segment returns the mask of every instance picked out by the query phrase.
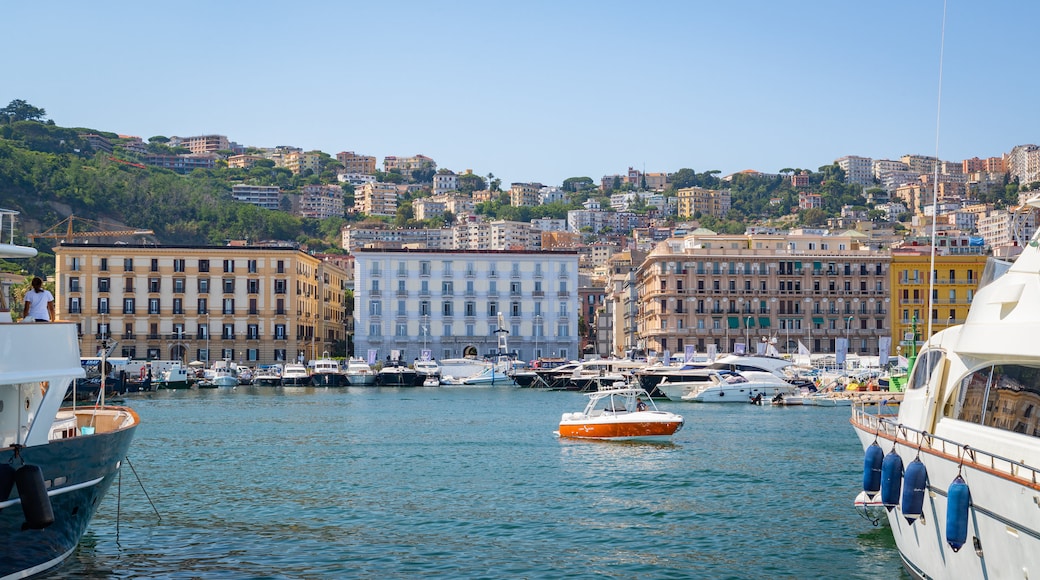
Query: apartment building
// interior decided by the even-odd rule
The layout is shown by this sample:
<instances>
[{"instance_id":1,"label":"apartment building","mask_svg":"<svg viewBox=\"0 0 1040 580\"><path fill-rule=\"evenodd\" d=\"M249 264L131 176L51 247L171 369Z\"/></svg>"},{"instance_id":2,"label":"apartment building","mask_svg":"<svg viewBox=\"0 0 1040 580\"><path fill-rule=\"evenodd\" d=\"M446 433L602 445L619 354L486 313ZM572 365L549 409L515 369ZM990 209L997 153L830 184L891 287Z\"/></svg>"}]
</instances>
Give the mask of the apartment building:
<instances>
[{"instance_id":1,"label":"apartment building","mask_svg":"<svg viewBox=\"0 0 1040 580\"><path fill-rule=\"evenodd\" d=\"M527 207L539 205L540 201L539 195L543 185L539 183L512 183L510 189L510 204L514 207Z\"/></svg>"},{"instance_id":2,"label":"apartment building","mask_svg":"<svg viewBox=\"0 0 1040 580\"><path fill-rule=\"evenodd\" d=\"M232 186L232 197L237 201L249 203L265 209L276 210L280 209L280 205L282 197L280 187L276 186L264 186L256 185L238 184Z\"/></svg>"},{"instance_id":3,"label":"apartment building","mask_svg":"<svg viewBox=\"0 0 1040 580\"><path fill-rule=\"evenodd\" d=\"M305 171L309 171L313 174L320 173L321 156L319 152L314 151L305 153L300 151L291 151L283 155L283 166L290 170L294 174L300 174Z\"/></svg>"},{"instance_id":4,"label":"apartment building","mask_svg":"<svg viewBox=\"0 0 1040 580\"><path fill-rule=\"evenodd\" d=\"M233 155L227 158L228 168L248 168L253 166L258 161L264 159L263 156L252 154L242 154L238 155Z\"/></svg>"},{"instance_id":5,"label":"apartment building","mask_svg":"<svg viewBox=\"0 0 1040 580\"><path fill-rule=\"evenodd\" d=\"M699 213L719 218L724 217L731 207L731 198L729 190L714 190L698 187L690 187L677 190L677 210L679 218L691 218Z\"/></svg>"},{"instance_id":6,"label":"apartment building","mask_svg":"<svg viewBox=\"0 0 1040 580\"><path fill-rule=\"evenodd\" d=\"M638 268L636 278L638 298L638 346L649 351L678 353L691 344L701 353L712 343L722 352L732 352L739 342L752 352L763 337L775 343L781 353L796 352L799 340L814 352L835 352L838 337L849 339L851 352L876 356L879 336L889 336L889 255L861 248L857 237L820 235L777 236L720 235L700 229L683 238L672 238L658 245Z\"/></svg>"},{"instance_id":7,"label":"apartment building","mask_svg":"<svg viewBox=\"0 0 1040 580\"><path fill-rule=\"evenodd\" d=\"M921 245L891 249L890 282L892 305L889 325L893 332L892 348L901 347L896 352L906 351L910 343L907 336L916 324L918 342L927 337L929 309L931 317L931 329L933 333L951 326L964 323L988 257L981 255L945 255L937 251L935 258L934 280L931 284L931 301L928 300L930 282L928 273L932 271L931 247Z\"/></svg>"},{"instance_id":8,"label":"apartment building","mask_svg":"<svg viewBox=\"0 0 1040 580\"><path fill-rule=\"evenodd\" d=\"M442 169L433 176L433 193L435 196L444 194L458 189L458 175L451 171Z\"/></svg>"},{"instance_id":9,"label":"apartment building","mask_svg":"<svg viewBox=\"0 0 1040 580\"><path fill-rule=\"evenodd\" d=\"M225 151L232 150L232 144L225 135L202 135L200 136L182 137L174 136L170 137L168 144L171 147L183 147L188 149L192 154L216 153L218 151Z\"/></svg>"},{"instance_id":10,"label":"apartment building","mask_svg":"<svg viewBox=\"0 0 1040 580\"><path fill-rule=\"evenodd\" d=\"M397 172L406 176L410 176L412 171L417 170L436 170L437 166L435 161L431 158L420 154L410 157L404 157L388 156L384 158L384 172Z\"/></svg>"},{"instance_id":11,"label":"apartment building","mask_svg":"<svg viewBox=\"0 0 1040 580\"><path fill-rule=\"evenodd\" d=\"M371 228L363 228L348 224L341 229L341 247L346 250L352 252L360 248L368 246L388 248L418 247L435 250L452 248L454 243L453 231L449 228L435 229L406 229L389 227Z\"/></svg>"},{"instance_id":12,"label":"apartment building","mask_svg":"<svg viewBox=\"0 0 1040 580\"><path fill-rule=\"evenodd\" d=\"M82 353L96 353L103 338L115 341L117 354L140 359L212 360L227 359L252 365L321 357L322 351L341 352L345 343L347 271L330 261L322 260L290 247L232 246L174 246L77 244L63 243L56 248L56 306L58 317L78 324Z\"/></svg>"},{"instance_id":13,"label":"apartment building","mask_svg":"<svg viewBox=\"0 0 1040 580\"><path fill-rule=\"evenodd\" d=\"M336 159L343 167L343 173L354 173L368 175L374 174L376 170L376 157L363 155L352 152L341 152L336 154Z\"/></svg>"},{"instance_id":14,"label":"apartment building","mask_svg":"<svg viewBox=\"0 0 1040 580\"><path fill-rule=\"evenodd\" d=\"M343 217L345 211L344 204L344 194L342 188L337 185L323 185L313 184L303 186L299 198L298 215L308 218L321 219L332 217Z\"/></svg>"},{"instance_id":15,"label":"apartment building","mask_svg":"<svg viewBox=\"0 0 1040 580\"><path fill-rule=\"evenodd\" d=\"M846 183L858 184L866 188L872 186L874 182L874 162L871 158L849 155L837 159L836 162L840 169L844 170Z\"/></svg>"},{"instance_id":16,"label":"apartment building","mask_svg":"<svg viewBox=\"0 0 1040 580\"><path fill-rule=\"evenodd\" d=\"M541 355L569 358L578 356L578 258L575 252L384 250L362 248L355 252L355 354L366 357L371 350L379 361L396 351L405 362L420 357L423 350L429 350L433 358L479 357L497 353L499 330L507 331L508 351L525 360Z\"/></svg>"},{"instance_id":17,"label":"apartment building","mask_svg":"<svg viewBox=\"0 0 1040 580\"><path fill-rule=\"evenodd\" d=\"M363 184L355 189L355 197L354 212L377 216L395 216L397 208L397 188L395 184L391 183L376 182Z\"/></svg>"}]
</instances>

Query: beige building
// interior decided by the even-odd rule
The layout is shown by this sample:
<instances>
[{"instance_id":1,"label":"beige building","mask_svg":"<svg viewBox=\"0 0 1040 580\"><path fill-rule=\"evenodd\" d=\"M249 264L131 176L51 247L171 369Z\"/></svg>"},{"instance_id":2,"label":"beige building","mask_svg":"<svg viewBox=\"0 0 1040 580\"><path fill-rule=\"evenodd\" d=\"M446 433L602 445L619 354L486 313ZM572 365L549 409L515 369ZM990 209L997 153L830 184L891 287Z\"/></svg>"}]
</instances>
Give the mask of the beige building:
<instances>
[{"instance_id":1,"label":"beige building","mask_svg":"<svg viewBox=\"0 0 1040 580\"><path fill-rule=\"evenodd\" d=\"M780 353L797 352L799 340L814 353L835 352L838 337L850 339L850 352L876 356L879 336L889 336L889 255L863 249L855 237L818 235L721 235L699 229L683 238L673 238L659 244L638 268L638 337L635 346L648 351L680 353L690 345L703 354L709 344L717 345L719 352L732 352L739 342L753 353L764 336Z\"/></svg>"},{"instance_id":2,"label":"beige building","mask_svg":"<svg viewBox=\"0 0 1040 580\"><path fill-rule=\"evenodd\" d=\"M340 342L346 340L346 291L350 279L343 268L290 247L228 246L154 246L63 243L56 248L56 306L58 318L76 323L80 332L82 353L95 354L103 338L114 340L116 354L141 359L212 360L225 359L252 365L320 357L325 350L334 355Z\"/></svg>"},{"instance_id":3,"label":"beige building","mask_svg":"<svg viewBox=\"0 0 1040 580\"><path fill-rule=\"evenodd\" d=\"M341 152L336 155L336 159L343 165L343 173L353 173L370 175L375 173L376 167L376 157L357 154L352 152Z\"/></svg>"},{"instance_id":4,"label":"beige building","mask_svg":"<svg viewBox=\"0 0 1040 580\"><path fill-rule=\"evenodd\" d=\"M719 218L724 217L729 210L731 205L730 190L712 190L699 187L691 187L677 190L678 217L683 218L694 217L698 213L709 215Z\"/></svg>"},{"instance_id":5,"label":"beige building","mask_svg":"<svg viewBox=\"0 0 1040 580\"><path fill-rule=\"evenodd\" d=\"M397 209L397 186L391 183L375 182L377 183L367 183L355 189L355 203L354 208L355 212L378 216L395 216Z\"/></svg>"}]
</instances>

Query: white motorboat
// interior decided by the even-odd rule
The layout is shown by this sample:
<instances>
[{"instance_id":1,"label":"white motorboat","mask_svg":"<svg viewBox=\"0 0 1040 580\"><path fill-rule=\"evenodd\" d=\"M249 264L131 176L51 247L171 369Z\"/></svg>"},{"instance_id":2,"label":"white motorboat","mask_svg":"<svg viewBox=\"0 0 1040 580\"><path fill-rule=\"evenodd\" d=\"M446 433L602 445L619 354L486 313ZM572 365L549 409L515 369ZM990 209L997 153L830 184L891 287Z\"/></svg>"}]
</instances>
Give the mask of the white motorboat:
<instances>
[{"instance_id":1,"label":"white motorboat","mask_svg":"<svg viewBox=\"0 0 1040 580\"><path fill-rule=\"evenodd\" d=\"M86 377L81 363L77 326L70 323L14 323L4 301L0 299L0 350L5 354L0 369L0 544L4 547L0 563L0 578L23 578L45 574L55 568L76 551L76 547L113 482L117 480L140 419L132 409L104 404L107 375L102 371L97 403L62 409L63 401L75 380ZM33 258L38 252L33 248L13 244L13 228L16 211L0 209L0 257L7 259ZM106 369L108 343L104 344L99 368ZM99 533L94 542L106 542L107 534Z\"/></svg>"},{"instance_id":2,"label":"white motorboat","mask_svg":"<svg viewBox=\"0 0 1040 580\"><path fill-rule=\"evenodd\" d=\"M350 386L374 386L376 381L376 375L366 360L356 357L352 357L347 361L347 366L344 373Z\"/></svg>"},{"instance_id":3,"label":"white motorboat","mask_svg":"<svg viewBox=\"0 0 1040 580\"><path fill-rule=\"evenodd\" d=\"M262 386L269 387L281 385L281 365L262 365L257 368L253 378L252 384L256 386Z\"/></svg>"},{"instance_id":4,"label":"white motorboat","mask_svg":"<svg viewBox=\"0 0 1040 580\"><path fill-rule=\"evenodd\" d=\"M236 387L239 383L237 376L236 370L231 364L226 361L216 361L211 369L212 373L207 373L207 378L215 387Z\"/></svg>"},{"instance_id":5,"label":"white motorboat","mask_svg":"<svg viewBox=\"0 0 1040 580\"><path fill-rule=\"evenodd\" d=\"M853 405L851 423L865 450L863 485L867 498L880 497L904 566L915 578L1022 578L1035 576L1040 569L1040 418L1040 352L1034 343L1040 316L1040 231L1036 232L1011 267L992 258L983 273L964 323L943 329L926 340L912 365L896 415L877 406ZM1040 198L1033 198L1027 205L1040 208Z\"/></svg>"},{"instance_id":6,"label":"white motorboat","mask_svg":"<svg viewBox=\"0 0 1040 580\"><path fill-rule=\"evenodd\" d=\"M341 367L339 361L330 357L328 352L324 352L322 358L313 360L309 362L310 376L311 385L318 386L337 387L346 386L348 383L346 375L341 371Z\"/></svg>"},{"instance_id":7,"label":"white motorboat","mask_svg":"<svg viewBox=\"0 0 1040 580\"><path fill-rule=\"evenodd\" d=\"M155 382L156 389L186 389L190 388L191 384L189 380L189 371L178 364L167 368L161 372L159 377ZM193 372L190 376L194 376Z\"/></svg>"},{"instance_id":8,"label":"white motorboat","mask_svg":"<svg viewBox=\"0 0 1040 580\"><path fill-rule=\"evenodd\" d=\"M684 375L682 380L674 382L666 378L657 384L657 390L671 400L691 402L724 403L747 403L755 399L770 401L779 394L785 397L801 394L800 388L785 382L768 373L742 373L705 368L690 371Z\"/></svg>"},{"instance_id":9,"label":"white motorboat","mask_svg":"<svg viewBox=\"0 0 1040 580\"><path fill-rule=\"evenodd\" d=\"M639 387L620 382L615 385L587 392L589 399L583 412L562 413L557 434L561 437L615 440L666 440L681 429L684 423L683 417L673 413L659 410L647 392Z\"/></svg>"},{"instance_id":10,"label":"white motorboat","mask_svg":"<svg viewBox=\"0 0 1040 580\"><path fill-rule=\"evenodd\" d=\"M310 385L310 375L304 365L296 363L289 363L284 366L281 377L281 382L282 386L305 386Z\"/></svg>"},{"instance_id":11,"label":"white motorboat","mask_svg":"<svg viewBox=\"0 0 1040 580\"><path fill-rule=\"evenodd\" d=\"M413 370L415 370L418 376L416 380L421 380L423 386L437 386L440 382L441 370L436 360L428 360L416 359L413 363Z\"/></svg>"}]
</instances>

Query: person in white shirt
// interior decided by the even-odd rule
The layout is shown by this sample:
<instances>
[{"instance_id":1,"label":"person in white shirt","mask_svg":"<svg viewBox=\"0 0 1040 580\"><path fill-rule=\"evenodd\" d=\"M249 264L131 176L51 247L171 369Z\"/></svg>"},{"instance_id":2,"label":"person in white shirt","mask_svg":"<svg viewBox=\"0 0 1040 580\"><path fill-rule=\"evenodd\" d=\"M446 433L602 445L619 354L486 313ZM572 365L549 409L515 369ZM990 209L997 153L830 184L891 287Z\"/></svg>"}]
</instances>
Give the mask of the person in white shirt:
<instances>
[{"instance_id":1,"label":"person in white shirt","mask_svg":"<svg viewBox=\"0 0 1040 580\"><path fill-rule=\"evenodd\" d=\"M35 276L31 282L31 289L26 293L22 318L30 317L37 322L49 322L53 320L55 315L54 296L50 291L42 288L43 280Z\"/></svg>"}]
</instances>

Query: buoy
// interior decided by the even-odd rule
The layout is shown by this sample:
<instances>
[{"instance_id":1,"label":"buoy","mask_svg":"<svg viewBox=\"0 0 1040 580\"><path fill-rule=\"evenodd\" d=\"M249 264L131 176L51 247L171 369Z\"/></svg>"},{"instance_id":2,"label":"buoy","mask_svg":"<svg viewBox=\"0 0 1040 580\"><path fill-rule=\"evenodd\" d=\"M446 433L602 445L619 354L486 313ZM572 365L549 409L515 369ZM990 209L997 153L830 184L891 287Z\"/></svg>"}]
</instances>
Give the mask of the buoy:
<instances>
[{"instance_id":1,"label":"buoy","mask_svg":"<svg viewBox=\"0 0 1040 580\"><path fill-rule=\"evenodd\" d=\"M925 465L917 458L907 466L905 471L902 498L902 510L904 518L911 525L923 516L923 506L927 481L927 473Z\"/></svg>"},{"instance_id":2,"label":"buoy","mask_svg":"<svg viewBox=\"0 0 1040 580\"><path fill-rule=\"evenodd\" d=\"M872 499L881 490L881 475L884 452L880 446L876 441L868 447L865 453L863 479L863 491L867 493L868 497Z\"/></svg>"},{"instance_id":3,"label":"buoy","mask_svg":"<svg viewBox=\"0 0 1040 580\"><path fill-rule=\"evenodd\" d=\"M7 463L3 464L0 464L0 502L5 501L9 498L14 485L15 469L11 464Z\"/></svg>"},{"instance_id":4,"label":"buoy","mask_svg":"<svg viewBox=\"0 0 1040 580\"><path fill-rule=\"evenodd\" d=\"M947 511L946 534L947 542L955 553L965 544L967 536L969 509L971 501L970 490L964 479L959 474L950 485L947 495Z\"/></svg>"},{"instance_id":5,"label":"buoy","mask_svg":"<svg viewBox=\"0 0 1040 580\"><path fill-rule=\"evenodd\" d=\"M882 503L889 512L898 505L899 501L903 474L903 464L900 456L894 450L884 457L881 473L881 497Z\"/></svg>"},{"instance_id":6,"label":"buoy","mask_svg":"<svg viewBox=\"0 0 1040 580\"><path fill-rule=\"evenodd\" d=\"M54 514L44 482L42 470L39 466L27 464L19 468L15 474L15 479L25 520L23 529L42 529L54 523Z\"/></svg>"}]
</instances>

